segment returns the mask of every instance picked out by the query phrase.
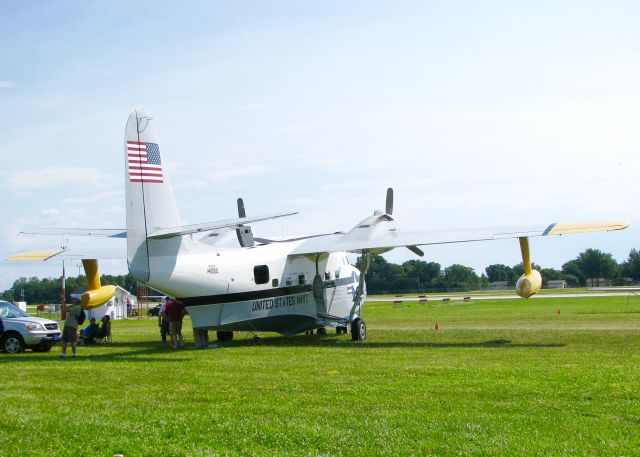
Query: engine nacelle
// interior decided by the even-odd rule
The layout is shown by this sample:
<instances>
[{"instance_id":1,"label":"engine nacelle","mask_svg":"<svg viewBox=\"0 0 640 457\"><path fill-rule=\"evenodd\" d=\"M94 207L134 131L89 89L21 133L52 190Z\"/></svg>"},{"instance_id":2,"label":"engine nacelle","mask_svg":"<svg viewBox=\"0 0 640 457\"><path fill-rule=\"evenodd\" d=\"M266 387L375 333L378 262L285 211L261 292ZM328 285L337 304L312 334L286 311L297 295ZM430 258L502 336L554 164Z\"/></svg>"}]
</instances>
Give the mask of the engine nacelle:
<instances>
[{"instance_id":1,"label":"engine nacelle","mask_svg":"<svg viewBox=\"0 0 640 457\"><path fill-rule=\"evenodd\" d=\"M116 291L116 287L112 285L106 285L94 290L90 290L86 292L81 295L81 305L82 309L89 310L96 308L106 303L114 296Z\"/></svg>"},{"instance_id":2,"label":"engine nacelle","mask_svg":"<svg viewBox=\"0 0 640 457\"><path fill-rule=\"evenodd\" d=\"M516 287L516 291L519 296L523 298L528 298L537 293L541 289L542 283L542 279L541 275L537 270L533 269L530 274L523 274L517 282Z\"/></svg>"}]
</instances>

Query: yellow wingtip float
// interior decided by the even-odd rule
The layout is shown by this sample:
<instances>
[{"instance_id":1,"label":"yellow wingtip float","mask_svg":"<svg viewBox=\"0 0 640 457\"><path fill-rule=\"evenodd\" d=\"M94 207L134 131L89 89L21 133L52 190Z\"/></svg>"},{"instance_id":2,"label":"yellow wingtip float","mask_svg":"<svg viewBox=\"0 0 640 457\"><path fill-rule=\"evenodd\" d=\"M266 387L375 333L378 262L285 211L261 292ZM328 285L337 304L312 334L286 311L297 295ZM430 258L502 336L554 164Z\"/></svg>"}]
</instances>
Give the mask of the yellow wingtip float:
<instances>
[{"instance_id":1,"label":"yellow wingtip float","mask_svg":"<svg viewBox=\"0 0 640 457\"><path fill-rule=\"evenodd\" d=\"M524 273L518 280L516 284L516 291L519 296L523 298L528 298L537 293L542 288L542 278L540 273L536 270L532 269L530 258L530 253L529 248L528 237L520 237L519 239L522 257L523 261Z\"/></svg>"},{"instance_id":2,"label":"yellow wingtip float","mask_svg":"<svg viewBox=\"0 0 640 457\"><path fill-rule=\"evenodd\" d=\"M554 223L550 225L543 231L542 236L548 236L597 232L612 231L625 229L630 224L626 221L597 221L599 222L576 223ZM519 296L523 298L529 298L538 292L542 286L542 278L539 271L532 269L531 263L528 237L519 237L520 247L523 261L524 273L518 280L516 284L516 291Z\"/></svg>"},{"instance_id":3,"label":"yellow wingtip float","mask_svg":"<svg viewBox=\"0 0 640 457\"><path fill-rule=\"evenodd\" d=\"M89 290L81 295L81 307L86 310L94 309L108 302L114 295L116 290L115 286L111 285L101 286L100 277L98 271L98 263L96 259L82 259L83 265L89 286Z\"/></svg>"},{"instance_id":4,"label":"yellow wingtip float","mask_svg":"<svg viewBox=\"0 0 640 457\"><path fill-rule=\"evenodd\" d=\"M97 259L82 259L83 264L89 286L89 290L81 295L81 307L86 310L94 309L106 303L115 295L116 287L112 285L102 286L98 270L98 263ZM46 261L68 251L65 249L56 249L52 250L48 250L25 252L6 258L7 261Z\"/></svg>"}]
</instances>

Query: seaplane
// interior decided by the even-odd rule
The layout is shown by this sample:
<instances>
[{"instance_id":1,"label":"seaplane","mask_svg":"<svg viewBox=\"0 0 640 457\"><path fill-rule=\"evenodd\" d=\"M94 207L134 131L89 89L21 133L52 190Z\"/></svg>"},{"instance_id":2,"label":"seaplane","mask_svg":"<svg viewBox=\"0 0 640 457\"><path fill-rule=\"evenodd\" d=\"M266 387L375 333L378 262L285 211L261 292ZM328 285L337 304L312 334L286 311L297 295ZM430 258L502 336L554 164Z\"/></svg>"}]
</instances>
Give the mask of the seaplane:
<instances>
[{"instance_id":1,"label":"seaplane","mask_svg":"<svg viewBox=\"0 0 640 457\"><path fill-rule=\"evenodd\" d=\"M135 109L130 115L126 124L124 140L126 230L60 230L57 234L126 238L126 255L129 272L138 280L167 295L180 300L186 305L194 330L215 330L219 341L231 341L235 331L276 332L286 336L304 332L325 334L327 327L333 327L339 335L350 333L352 341L361 341L367 339L367 330L363 315L363 306L367 296L365 278L372 254L381 254L397 248L407 248L419 257L425 255L420 246L513 238L518 240L525 272L516 283L516 292L520 297L529 298L540 290L543 282L540 273L531 267L529 238L620 230L629 226L624 220L581 223L554 223L537 226L502 229L470 229L447 231L403 231L397 227L393 214L393 189L387 189L385 209L375 211L348 230L279 240L254 236L253 225L262 221L290 216L297 212L288 212L251 217L247 216L243 200L237 199L238 218L187 225L182 224L155 130L153 116L143 110ZM85 254L82 259L90 289L80 297L84 310L101 306L113 296L116 287L101 284L97 259ZM7 260L50 260L62 256L73 257L67 249L19 254ZM360 254L361 271L348 262L348 253Z\"/></svg>"}]
</instances>

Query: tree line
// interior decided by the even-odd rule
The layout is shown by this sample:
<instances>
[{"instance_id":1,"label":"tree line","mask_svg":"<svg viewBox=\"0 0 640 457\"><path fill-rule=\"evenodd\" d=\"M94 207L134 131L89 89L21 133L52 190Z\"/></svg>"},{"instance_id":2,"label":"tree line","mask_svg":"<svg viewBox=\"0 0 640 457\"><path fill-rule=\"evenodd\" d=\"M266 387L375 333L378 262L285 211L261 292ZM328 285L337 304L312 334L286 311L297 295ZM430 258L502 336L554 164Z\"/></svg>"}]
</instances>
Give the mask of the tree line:
<instances>
[{"instance_id":1,"label":"tree line","mask_svg":"<svg viewBox=\"0 0 640 457\"><path fill-rule=\"evenodd\" d=\"M416 260L410 260L400 264L389 263L383 257L375 255L371 259L370 266L366 276L367 290L370 294L418 292L439 292L466 291L485 288L492 282L504 281L509 286L514 286L524 271L522 263L511 266L500 264L489 265L479 276L472 268L459 264L455 264L443 269L439 263ZM587 249L575 258L563 264L561 270L546 268L532 263L533 268L541 272L544 287L551 280L566 280L568 285L572 287L594 286L594 279L603 279L611 282L615 285L626 285L640 280L640 252L635 249L631 250L628 259L619 265L611 254L595 249ZM361 257L356 264L361 269Z\"/></svg>"},{"instance_id":2,"label":"tree line","mask_svg":"<svg viewBox=\"0 0 640 457\"><path fill-rule=\"evenodd\" d=\"M367 290L370 294L392 293L468 291L488 287L491 282L505 281L508 286L515 286L516 281L523 273L523 263L511 266L500 264L489 265L479 276L472 268L459 264L455 264L443 269L439 263L419 260L410 260L400 264L389 263L382 256L372 255L369 269L366 276ZM565 279L570 287L593 286L588 282L598 277L610 281L616 285L624 285L640 280L640 251L632 249L627 260L621 264L617 263L611 254L602 252L596 249L587 249L575 258L563 264L561 270L545 268L533 263L533 267L541 272L544 286L550 280ZM60 278L28 278L22 277L15 281L11 287L0 294L1 299L11 301L25 300L30 303L56 303L60 301L61 283ZM117 285L136 295L138 283L131 274L125 275L101 275L102 284ZM77 290L86 289L87 282L84 274L66 279L66 300L70 299L70 294ZM360 256L355 265L362 270ZM150 294L160 294L151 290Z\"/></svg>"}]
</instances>

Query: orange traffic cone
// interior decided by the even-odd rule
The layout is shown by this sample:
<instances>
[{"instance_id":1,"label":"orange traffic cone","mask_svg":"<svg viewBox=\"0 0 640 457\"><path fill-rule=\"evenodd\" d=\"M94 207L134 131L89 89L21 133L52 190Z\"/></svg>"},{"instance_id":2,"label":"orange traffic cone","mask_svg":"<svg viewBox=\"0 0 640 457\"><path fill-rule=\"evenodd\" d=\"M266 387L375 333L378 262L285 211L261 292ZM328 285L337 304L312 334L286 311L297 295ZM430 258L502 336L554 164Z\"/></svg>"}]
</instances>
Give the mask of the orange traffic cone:
<instances>
[{"instance_id":1,"label":"orange traffic cone","mask_svg":"<svg viewBox=\"0 0 640 457\"><path fill-rule=\"evenodd\" d=\"M435 330L439 330L439 325L438 321L436 321L435 326Z\"/></svg>"}]
</instances>

